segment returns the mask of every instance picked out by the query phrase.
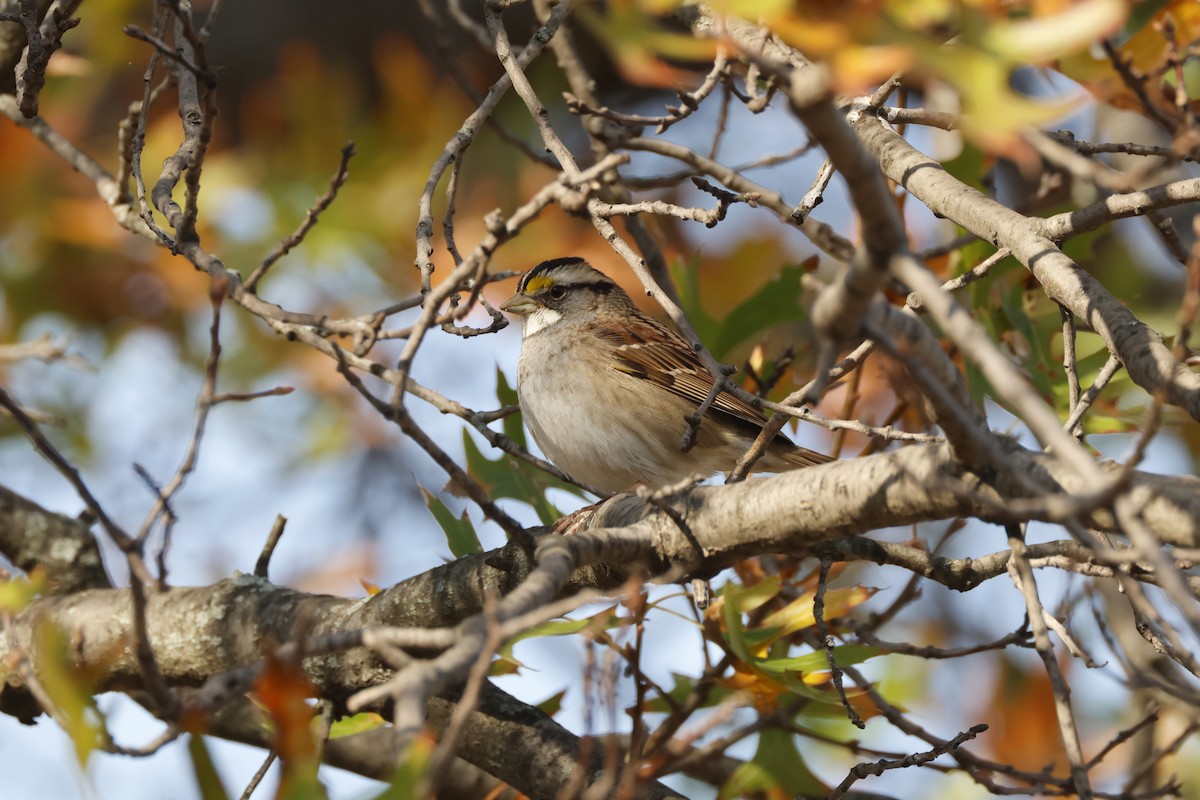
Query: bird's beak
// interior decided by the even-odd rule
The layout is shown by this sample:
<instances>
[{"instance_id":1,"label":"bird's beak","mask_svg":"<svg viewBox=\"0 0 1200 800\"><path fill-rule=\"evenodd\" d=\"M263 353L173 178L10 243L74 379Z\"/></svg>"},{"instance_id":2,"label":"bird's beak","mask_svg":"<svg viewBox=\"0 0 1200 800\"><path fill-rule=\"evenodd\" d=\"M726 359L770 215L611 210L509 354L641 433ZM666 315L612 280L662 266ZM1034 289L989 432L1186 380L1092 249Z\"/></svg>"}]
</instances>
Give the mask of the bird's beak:
<instances>
[{"instance_id":1,"label":"bird's beak","mask_svg":"<svg viewBox=\"0 0 1200 800\"><path fill-rule=\"evenodd\" d=\"M537 306L536 301L522 294L516 294L500 306L501 310L517 315L524 316L532 312Z\"/></svg>"}]
</instances>

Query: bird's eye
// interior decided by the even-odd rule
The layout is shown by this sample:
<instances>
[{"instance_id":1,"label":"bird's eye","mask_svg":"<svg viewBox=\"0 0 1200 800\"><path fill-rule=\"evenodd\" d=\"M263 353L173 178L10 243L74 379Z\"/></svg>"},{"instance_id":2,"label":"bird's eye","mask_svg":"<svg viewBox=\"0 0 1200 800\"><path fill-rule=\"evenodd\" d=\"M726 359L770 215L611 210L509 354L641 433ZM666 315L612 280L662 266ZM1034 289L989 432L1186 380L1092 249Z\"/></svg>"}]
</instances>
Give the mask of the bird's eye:
<instances>
[{"instance_id":1,"label":"bird's eye","mask_svg":"<svg viewBox=\"0 0 1200 800\"><path fill-rule=\"evenodd\" d=\"M556 285L549 289L548 293L551 298L557 300L561 300L566 295L566 289L560 285Z\"/></svg>"}]
</instances>

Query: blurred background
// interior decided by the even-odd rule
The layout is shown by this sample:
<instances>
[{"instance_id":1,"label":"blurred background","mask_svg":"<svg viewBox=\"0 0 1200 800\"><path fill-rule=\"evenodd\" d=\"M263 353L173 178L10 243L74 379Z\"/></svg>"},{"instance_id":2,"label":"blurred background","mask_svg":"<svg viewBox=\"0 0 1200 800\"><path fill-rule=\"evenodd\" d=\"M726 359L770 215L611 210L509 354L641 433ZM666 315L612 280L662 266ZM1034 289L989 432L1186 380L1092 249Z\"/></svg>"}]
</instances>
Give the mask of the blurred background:
<instances>
[{"instance_id":1,"label":"blurred background","mask_svg":"<svg viewBox=\"0 0 1200 800\"><path fill-rule=\"evenodd\" d=\"M346 141L357 144L349 181L304 244L276 265L261 287L263 297L295 311L357 315L415 294L419 286L413 265L417 199L441 150L475 106L437 60L436 39L414 3L373 0L330 6L308 0L225 3L213 37L209 61L222 67L216 135L203 172L200 214L202 241L230 267L247 276L327 187ZM136 529L154 499L134 465L165 481L184 455L208 349L208 279L182 260L119 228L90 185L25 132L5 122L0 133L0 343L27 341L43 334L66 340L86 364L24 362L0 366L0 381L41 419L115 519ZM228 306L223 316L219 392L295 387L289 395L221 405L211 414L198 468L173 504L179 519L166 561L172 585L205 584L253 566L277 513L290 520L272 564L272 579L303 590L361 596L364 582L387 586L450 559L445 537L424 505L421 486L459 512L467 506L443 490L445 474L348 389L329 359L274 335L257 320ZM1049 687L1035 655L1024 653L941 663L891 657L869 666L890 697L946 738L984 718L994 726L976 749L1037 771L1060 752ZM84 4L41 100L44 118L110 169L116 168L116 126L140 93L149 48L119 33L126 23L149 27L149 3L109 0ZM697 279L693 306L718 321L798 264L833 268L802 236L764 211L738 205L717 229L665 219L649 223L667 256ZM74 759L70 739L50 722L28 728L0 717L0 767L7 799L48 797L147 798L187 797L188 757L177 742L147 762L97 754L75 774L61 767ZM1072 241L1070 252L1153 326L1169 329L1183 275L1142 222ZM459 249L474 247L493 208L510 212L556 176L489 131L475 139L461 168L456 215ZM514 386L519 330L468 339L432 331L416 360L415 379L475 409L496 408L497 370ZM997 638L1019 627L1024 611L1004 578L962 597L927 585L919 614L908 612L888 630L891 639L948 646ZM589 224L553 207L493 259L493 270L524 270L547 258L579 254L632 289L636 280ZM578 639L523 642L516 653L530 669L498 683L532 703L566 689L560 720L578 732L586 699L574 684L587 654ZM72 515L82 508L73 491L10 424L0 419L0 482L52 510ZM753 117L735 102L716 158L734 166L798 149L807 141L801 125L779 107ZM796 356L778 386L783 394L807 378L811 358L802 317L715 354L741 365L759 344L770 361L791 344ZM649 673L663 680L700 664L700 638L688 623L663 618L651 622ZM596 44L579 32L606 105L635 113L657 114L674 95L626 84ZM1083 718L1118 724L1131 713L1130 696L1110 677L1071 666ZM1200 435L1169 420L1143 467L1156 472L1193 473ZM878 425L895 409L903 388L884 362L864 372L856 415ZM1111 430L1094 432L1088 442L1119 459L1144 400L1116 383L1109 394ZM807 189L823 157L812 153L747 173L796 203ZM456 420L411 400L417 420L462 463L467 435L492 459L500 456ZM144 169L150 176L179 143L179 118L168 102L155 107L147 137ZM133 745L152 738L156 725L131 702L103 697L116 737ZM259 750L213 743L227 787L239 792L263 759ZM884 608L904 587L908 575L887 568L854 566L842 578L881 590L868 608ZM479 92L500 75L495 58L458 36L456 65ZM892 785L959 798L980 793L966 780L907 770ZM912 201L905 208L915 249L951 240L955 231ZM971 524L948 545L946 555L981 554L1005 548L1002 529ZM707 153L719 103L710 103L665 136ZM853 240L856 223L837 177L814 215ZM954 135L913 132L913 144L943 159L971 157ZM854 762L844 752L805 750L815 772L836 784ZM536 149L537 135L522 104L510 95L496 117ZM1089 138L1120 119L1082 104L1064 123ZM566 87L549 56L529 69L542 97L555 100ZM373 783L330 769L325 777L333 798L364 797ZM578 123L561 104L550 111L559 133L581 154L587 147ZM1028 176L1000 165L1000 193L1015 203L1030 190ZM626 173L650 178L677 169L664 159L638 155ZM1025 276L1011 267L992 289L1019 303ZM711 204L689 185L650 193L687 205ZM793 438L828 453L832 437L805 426ZM938 542L948 525L880 534ZM533 23L518 12L506 17L514 41L524 41ZM1078 585L1054 576L1047 596L1070 602ZM498 528L478 525L485 548L503 543ZM536 522L532 509L511 501L505 506L522 521ZM1072 91L1030 74L1032 91ZM845 399L841 390L828 396L822 410L835 415ZM436 280L453 265L439 239ZM872 743L903 750L905 742L884 732ZM920 410L909 409L897 424L920 427ZM514 282L490 287L496 303L508 296ZM845 721L824 723L838 737L850 731ZM1007 416L993 406L993 428L1005 429ZM375 357L398 355L396 343L384 343ZM110 557L111 574L123 582L123 563ZM1014 325L1006 341L1019 350L1022 334ZM563 511L583 502L555 493ZM843 457L864 446L851 436ZM435 219L446 211L439 191Z\"/></svg>"}]
</instances>

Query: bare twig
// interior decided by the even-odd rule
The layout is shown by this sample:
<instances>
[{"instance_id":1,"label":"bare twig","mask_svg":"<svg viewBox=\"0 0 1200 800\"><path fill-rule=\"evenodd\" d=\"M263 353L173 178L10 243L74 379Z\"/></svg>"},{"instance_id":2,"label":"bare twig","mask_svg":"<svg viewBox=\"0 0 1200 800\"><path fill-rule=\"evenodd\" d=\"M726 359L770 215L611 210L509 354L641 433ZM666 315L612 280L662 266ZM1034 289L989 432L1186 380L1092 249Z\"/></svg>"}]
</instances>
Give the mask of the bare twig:
<instances>
[{"instance_id":1,"label":"bare twig","mask_svg":"<svg viewBox=\"0 0 1200 800\"><path fill-rule=\"evenodd\" d=\"M1074 409L1080 402L1081 392L1076 354L1076 335L1074 314L1060 304L1059 308L1063 326L1063 363L1068 385L1068 409ZM1077 439L1081 439L1083 434L1082 426L1077 423L1073 428L1067 429Z\"/></svg>"},{"instance_id":2,"label":"bare twig","mask_svg":"<svg viewBox=\"0 0 1200 800\"><path fill-rule=\"evenodd\" d=\"M805 221L810 213L824 200L824 193L834 173L834 168L832 162L826 159L820 168L809 190L801 200L792 213L794 219L801 223Z\"/></svg>"},{"instance_id":3,"label":"bare twig","mask_svg":"<svg viewBox=\"0 0 1200 800\"><path fill-rule=\"evenodd\" d=\"M228 293L228 284L219 280L213 280L210 285L210 297L212 320L209 331L210 351L206 364L203 383L196 399L193 427L183 459L171 477L162 489L156 492L156 500L146 515L137 535L138 542L144 543L149 534L160 518L164 519L164 540L159 553L159 583L166 582L165 555L170 545L170 534L176 519L170 508L170 500L182 487L197 464L200 447L215 394L217 375L221 352L220 337L221 310Z\"/></svg>"},{"instance_id":4,"label":"bare twig","mask_svg":"<svg viewBox=\"0 0 1200 800\"><path fill-rule=\"evenodd\" d=\"M824 618L824 602L832 559L827 556L821 558L817 586L813 599L812 609L818 635L830 668L833 685L842 702L843 707L850 722L859 729L865 729L866 725L856 711L847 696L843 683L843 673L836 660L836 655L834 651L835 641Z\"/></svg>"},{"instance_id":5,"label":"bare twig","mask_svg":"<svg viewBox=\"0 0 1200 800\"><path fill-rule=\"evenodd\" d=\"M46 69L51 55L61 47L61 38L69 30L77 26L81 20L70 16L82 0L55 0L49 6L40 24L37 19L38 5L37 0L19 0L20 11L18 15L7 14L5 19L21 23L25 30L26 44L16 68L16 101L22 115L27 119L37 118L39 111L39 95L45 84Z\"/></svg>"},{"instance_id":6,"label":"bare twig","mask_svg":"<svg viewBox=\"0 0 1200 800\"><path fill-rule=\"evenodd\" d=\"M468 674L465 686L446 727L430 759L423 790L418 790L418 796L436 797L443 778L454 756L458 742L468 719L478 705L482 688L487 678L493 655L498 647L504 642L496 610L496 598L490 594L485 597L484 617L486 633L477 657Z\"/></svg>"},{"instance_id":7,"label":"bare twig","mask_svg":"<svg viewBox=\"0 0 1200 800\"><path fill-rule=\"evenodd\" d=\"M434 251L432 246L433 224L432 200L434 192L442 176L449 167L470 144L476 132L485 120L489 118L502 97L512 85L511 75L506 73L488 91L484 100L466 120L431 167L430 174L418 202L418 221L416 233L416 265L421 275L422 295L430 294L433 268L431 257ZM572 9L573 3L569 0L559 4L543 26L533 37L528 46L514 59L518 70L529 63L539 54Z\"/></svg>"},{"instance_id":8,"label":"bare twig","mask_svg":"<svg viewBox=\"0 0 1200 800\"><path fill-rule=\"evenodd\" d=\"M287 520L282 514L277 516L256 562L253 573L257 577L268 579L270 559L283 534Z\"/></svg>"},{"instance_id":9,"label":"bare twig","mask_svg":"<svg viewBox=\"0 0 1200 800\"><path fill-rule=\"evenodd\" d=\"M258 284L273 264L301 243L307 234L316 224L321 213L329 207L336 198L339 191L348 178L348 167L351 159L356 153L354 142L349 142L342 148L340 164L337 171L331 180L327 191L320 196L307 211L304 219L298 228L280 242L243 283L247 291L254 292Z\"/></svg>"},{"instance_id":10,"label":"bare twig","mask_svg":"<svg viewBox=\"0 0 1200 800\"><path fill-rule=\"evenodd\" d=\"M1079 738L1078 729L1070 699L1070 690L1064 678L1049 637L1046 615L1039 596L1032 569L1029 564L1023 530L1018 526L1008 526L1008 540L1014 556L1008 563L1010 576L1025 600L1029 619L1034 633L1035 648L1041 657L1054 694L1055 708L1059 723L1060 733L1069 764L1075 789L1079 796L1086 799L1093 797L1088 775L1088 770Z\"/></svg>"},{"instance_id":11,"label":"bare twig","mask_svg":"<svg viewBox=\"0 0 1200 800\"><path fill-rule=\"evenodd\" d=\"M698 88L690 93L678 92L679 106L667 106L667 115L649 116L626 114L612 110L606 107L593 107L583 100L568 92L563 94L568 107L574 113L582 115L599 116L623 125L636 126L656 126L655 134L661 134L675 124L691 115L719 84L728 78L729 70L728 59L724 53L718 53L711 68Z\"/></svg>"},{"instance_id":12,"label":"bare twig","mask_svg":"<svg viewBox=\"0 0 1200 800\"><path fill-rule=\"evenodd\" d=\"M923 765L947 753L951 753L958 749L966 742L971 740L988 729L987 725L980 724L958 734L950 740L928 751L914 754L895 760L881 760L874 763L861 763L852 768L849 775L827 796L829 800L841 800L856 781L865 777L882 775L885 771Z\"/></svg>"},{"instance_id":13,"label":"bare twig","mask_svg":"<svg viewBox=\"0 0 1200 800\"><path fill-rule=\"evenodd\" d=\"M1120 360L1114 355L1110 355L1090 387L1081 396L1077 404L1072 408L1063 429L1070 431L1074 434L1080 424L1083 417L1105 387L1116 373L1121 366Z\"/></svg>"},{"instance_id":14,"label":"bare twig","mask_svg":"<svg viewBox=\"0 0 1200 800\"><path fill-rule=\"evenodd\" d=\"M262 763L241 794L240 800L249 800L271 767L278 758L277 754L274 750L270 750Z\"/></svg>"},{"instance_id":15,"label":"bare twig","mask_svg":"<svg viewBox=\"0 0 1200 800\"><path fill-rule=\"evenodd\" d=\"M951 293L987 276L996 265L1011 254L1007 248L999 248L996 252L965 273L942 284L942 289ZM920 295L914 292L907 297L907 306L920 314L924 311Z\"/></svg>"},{"instance_id":16,"label":"bare twig","mask_svg":"<svg viewBox=\"0 0 1200 800\"><path fill-rule=\"evenodd\" d=\"M90 371L94 369L86 359L67 350L70 344L69 339L56 341L50 333L44 333L35 339L13 344L0 344L0 364L13 363L29 359L42 361L46 363L61 362L76 369Z\"/></svg>"}]
</instances>

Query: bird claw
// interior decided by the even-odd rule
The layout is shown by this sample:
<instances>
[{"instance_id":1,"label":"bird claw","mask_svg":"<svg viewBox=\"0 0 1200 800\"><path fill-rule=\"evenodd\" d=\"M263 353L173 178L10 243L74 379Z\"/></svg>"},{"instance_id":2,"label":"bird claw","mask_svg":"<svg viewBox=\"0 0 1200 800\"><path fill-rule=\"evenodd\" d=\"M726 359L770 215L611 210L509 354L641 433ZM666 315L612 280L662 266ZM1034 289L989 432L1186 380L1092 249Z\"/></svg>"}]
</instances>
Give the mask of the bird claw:
<instances>
[{"instance_id":1,"label":"bird claw","mask_svg":"<svg viewBox=\"0 0 1200 800\"><path fill-rule=\"evenodd\" d=\"M553 535L567 536L575 534L585 525L587 521L598 509L602 503L595 503L565 515L556 523L552 531Z\"/></svg>"}]
</instances>

